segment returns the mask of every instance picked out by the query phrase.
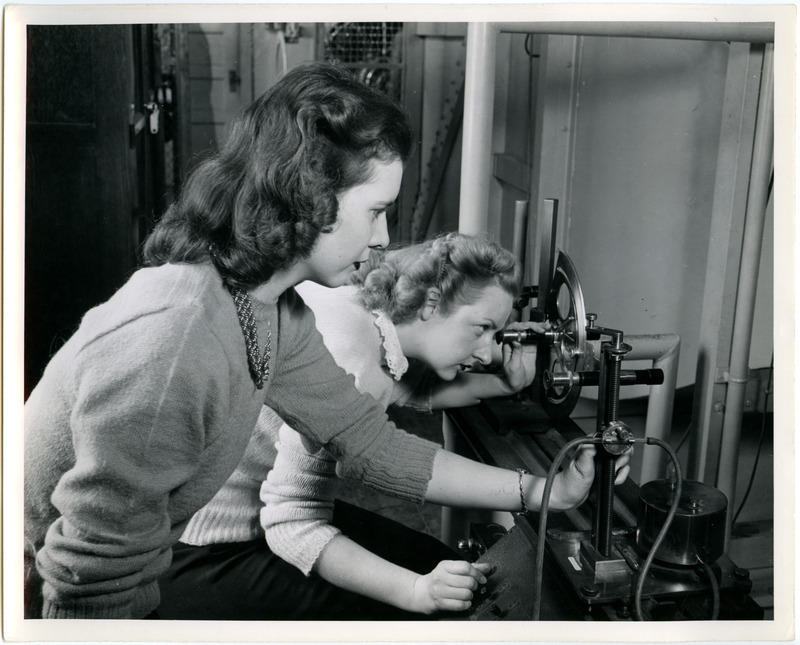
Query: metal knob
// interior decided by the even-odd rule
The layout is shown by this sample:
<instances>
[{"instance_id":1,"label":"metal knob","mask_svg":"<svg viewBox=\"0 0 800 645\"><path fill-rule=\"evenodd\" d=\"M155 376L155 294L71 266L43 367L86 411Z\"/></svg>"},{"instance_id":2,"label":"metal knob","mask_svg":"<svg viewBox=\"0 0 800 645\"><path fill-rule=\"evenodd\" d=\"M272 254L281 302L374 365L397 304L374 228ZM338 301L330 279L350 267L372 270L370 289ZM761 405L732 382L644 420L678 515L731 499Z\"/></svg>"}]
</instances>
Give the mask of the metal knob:
<instances>
[{"instance_id":1,"label":"metal knob","mask_svg":"<svg viewBox=\"0 0 800 645\"><path fill-rule=\"evenodd\" d=\"M622 455L630 450L635 440L633 433L629 427L624 423L620 421L615 421L602 428L602 445L609 454L617 456Z\"/></svg>"}]
</instances>

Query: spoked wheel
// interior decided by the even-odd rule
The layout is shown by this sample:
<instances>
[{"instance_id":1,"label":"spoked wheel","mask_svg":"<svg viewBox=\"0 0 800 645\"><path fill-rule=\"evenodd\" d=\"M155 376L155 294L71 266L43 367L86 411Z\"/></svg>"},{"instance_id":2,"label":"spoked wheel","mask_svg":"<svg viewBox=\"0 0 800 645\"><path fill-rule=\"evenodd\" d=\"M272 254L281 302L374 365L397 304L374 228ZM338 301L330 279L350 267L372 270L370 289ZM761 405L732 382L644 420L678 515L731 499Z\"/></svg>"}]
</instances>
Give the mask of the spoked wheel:
<instances>
[{"instance_id":1,"label":"spoked wheel","mask_svg":"<svg viewBox=\"0 0 800 645\"><path fill-rule=\"evenodd\" d=\"M551 284L545 300L545 310L547 319L552 325L548 336L549 342L539 347L539 371L541 375L539 399L544 410L552 418L568 417L577 404L581 391L580 384L553 385L551 376L568 374L595 369L597 363L587 339L586 326L586 314L582 290L574 264L564 252L559 251Z\"/></svg>"}]
</instances>

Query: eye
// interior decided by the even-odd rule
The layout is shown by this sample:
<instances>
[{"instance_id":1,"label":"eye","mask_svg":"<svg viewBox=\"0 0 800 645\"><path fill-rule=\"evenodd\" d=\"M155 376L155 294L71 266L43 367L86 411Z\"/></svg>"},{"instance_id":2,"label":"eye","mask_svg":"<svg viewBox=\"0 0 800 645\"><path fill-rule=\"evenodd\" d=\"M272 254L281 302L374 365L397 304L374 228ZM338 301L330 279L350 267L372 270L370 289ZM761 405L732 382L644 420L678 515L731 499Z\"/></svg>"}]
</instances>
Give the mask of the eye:
<instances>
[{"instance_id":1,"label":"eye","mask_svg":"<svg viewBox=\"0 0 800 645\"><path fill-rule=\"evenodd\" d=\"M375 219L378 219L382 215L390 216L390 213L393 213L397 206L397 202L392 202L380 208L376 208L372 209L372 214Z\"/></svg>"}]
</instances>

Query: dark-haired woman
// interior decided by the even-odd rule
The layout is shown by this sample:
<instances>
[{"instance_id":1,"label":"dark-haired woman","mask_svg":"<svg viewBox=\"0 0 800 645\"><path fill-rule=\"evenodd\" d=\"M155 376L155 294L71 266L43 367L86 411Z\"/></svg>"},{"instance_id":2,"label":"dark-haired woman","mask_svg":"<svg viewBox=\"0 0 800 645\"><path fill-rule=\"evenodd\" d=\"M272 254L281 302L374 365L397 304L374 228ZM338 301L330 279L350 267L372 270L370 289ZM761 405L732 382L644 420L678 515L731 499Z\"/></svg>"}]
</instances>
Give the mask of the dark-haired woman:
<instances>
[{"instance_id":1,"label":"dark-haired woman","mask_svg":"<svg viewBox=\"0 0 800 645\"><path fill-rule=\"evenodd\" d=\"M373 399L359 393L325 348L311 314L291 287L307 279L329 286L343 285L373 248L388 245L385 211L396 198L413 139L404 111L382 93L366 86L332 64L314 63L291 70L237 120L224 147L193 172L179 199L159 222L144 248L144 264L110 300L89 311L71 339L55 354L25 406L25 512L26 562L36 561L26 575L29 617L60 618L143 618L159 605L158 578L170 564L172 548L192 515L212 498L239 462L265 403L306 435L338 451L348 475L382 489L418 497L425 492L438 446L396 430ZM388 443L404 445L403 459L387 458Z\"/></svg>"}]
</instances>

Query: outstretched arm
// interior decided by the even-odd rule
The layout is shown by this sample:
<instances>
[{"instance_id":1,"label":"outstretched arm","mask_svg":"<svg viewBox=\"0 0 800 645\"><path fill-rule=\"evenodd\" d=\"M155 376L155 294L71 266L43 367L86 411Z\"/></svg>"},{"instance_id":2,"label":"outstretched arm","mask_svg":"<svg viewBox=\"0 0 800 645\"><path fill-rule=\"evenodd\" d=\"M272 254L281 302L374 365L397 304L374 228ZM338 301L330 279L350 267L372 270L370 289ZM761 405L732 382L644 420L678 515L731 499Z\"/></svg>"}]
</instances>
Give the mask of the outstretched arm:
<instances>
[{"instance_id":1,"label":"outstretched arm","mask_svg":"<svg viewBox=\"0 0 800 645\"><path fill-rule=\"evenodd\" d=\"M261 513L261 519L269 545L273 552L308 575L313 571L332 584L408 611L428 614L438 611L460 611L470 608L473 591L486 582L487 565L470 565L464 561L443 561L427 575L421 575L389 562L355 543L331 524L336 481L336 460L326 451L310 444L285 424L281 429L275 466L262 486L261 498L265 505Z\"/></svg>"},{"instance_id":2,"label":"outstretched arm","mask_svg":"<svg viewBox=\"0 0 800 645\"><path fill-rule=\"evenodd\" d=\"M485 567L458 561L443 561L427 575L420 575L388 562L352 541L331 524L336 477L336 460L324 450L318 450L289 428L283 426L274 468L262 486L261 497L265 505L260 514L270 548L278 555L308 575L313 571L333 584L408 611L426 613L443 610L458 611L470 608L473 592L489 573ZM440 449L434 460L433 477L429 484L426 499L437 503L517 512L521 508L518 472L488 466ZM551 505L554 510L570 508L580 504L588 495L594 472L594 446L579 448L574 461L558 475L553 489ZM540 508L544 479L525 474L522 481L527 507L532 510ZM619 459L619 483L627 476L627 458Z\"/></svg>"},{"instance_id":3,"label":"outstretched arm","mask_svg":"<svg viewBox=\"0 0 800 645\"><path fill-rule=\"evenodd\" d=\"M338 586L410 612L429 614L439 611L463 611L470 608L474 590L487 582L486 576L492 566L486 563L472 564L466 561L441 561L431 573L421 575L387 561L367 550L343 535L339 535L327 544L320 555L314 569L323 579Z\"/></svg>"},{"instance_id":4,"label":"outstretched arm","mask_svg":"<svg viewBox=\"0 0 800 645\"><path fill-rule=\"evenodd\" d=\"M426 501L453 506L516 512L521 510L520 487L520 476L518 472L486 465L441 449L437 454L434 463L433 475L428 487ZM595 449L593 444L579 447L573 460L556 476L551 494L550 507L554 510L566 510L580 505L588 497L594 477L594 461ZM546 479L525 473L522 477L522 488L527 508L533 511L540 509ZM628 475L630 455L625 455L617 460L617 484L622 483Z\"/></svg>"}]
</instances>

